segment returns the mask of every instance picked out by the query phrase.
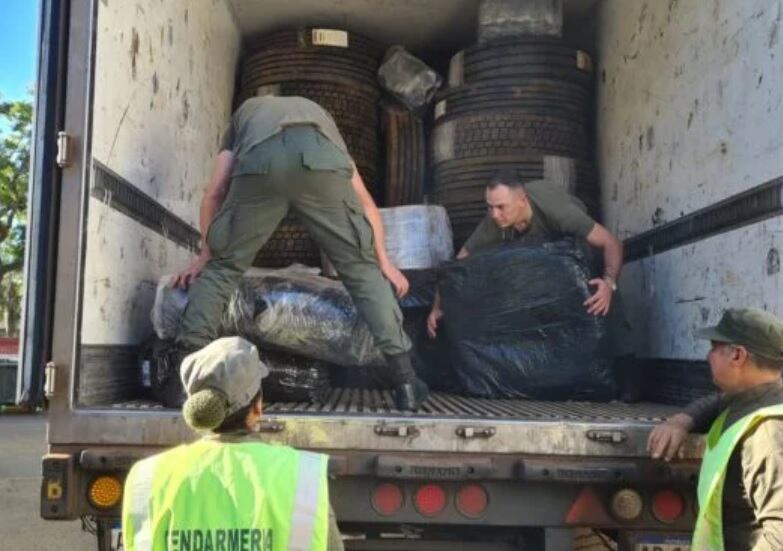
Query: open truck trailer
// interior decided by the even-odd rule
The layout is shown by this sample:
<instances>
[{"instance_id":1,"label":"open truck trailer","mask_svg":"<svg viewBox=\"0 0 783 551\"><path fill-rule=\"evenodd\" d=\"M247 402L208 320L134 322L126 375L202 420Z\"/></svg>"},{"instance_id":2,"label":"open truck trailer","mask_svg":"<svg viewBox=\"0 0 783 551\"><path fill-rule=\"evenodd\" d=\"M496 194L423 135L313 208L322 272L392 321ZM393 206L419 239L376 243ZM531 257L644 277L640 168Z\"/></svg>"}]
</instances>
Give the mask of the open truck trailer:
<instances>
[{"instance_id":1,"label":"open truck trailer","mask_svg":"<svg viewBox=\"0 0 783 551\"><path fill-rule=\"evenodd\" d=\"M119 506L101 509L88 499L89 488L99 476L122 478L135 459L195 438L176 411L139 399L137 348L151 332L149 314L158 277L186 266L197 238L198 203L223 131L234 107L236 74L244 43L267 32L301 25L348 29L389 45L400 44L435 65L476 41L476 0L58 0L42 0L39 87L31 196L24 353L18 398L29 403L48 399L48 453L43 460L41 514L48 519L98 518L98 548L109 549L118 524ZM783 314L780 264L783 156L783 55L780 0L715 1L564 0L564 41L592 55L595 72L595 147L604 224L626 242L626 264L620 282L634 333L634 348L649 387L665 384L685 398L691 385L706 378L705 345L693 339L694 328L716 321L725 307L749 305ZM570 549L573 526L606 529L624 549L684 549L695 518L694 485L702 443L697 436L688 441L683 459L667 464L650 460L644 445L651 427L677 409L661 392L636 405L477 399L435 393L424 410L407 415L393 410L388 394L337 388L325 404L267 404L259 438L330 454L331 498L349 549Z\"/></svg>"}]
</instances>

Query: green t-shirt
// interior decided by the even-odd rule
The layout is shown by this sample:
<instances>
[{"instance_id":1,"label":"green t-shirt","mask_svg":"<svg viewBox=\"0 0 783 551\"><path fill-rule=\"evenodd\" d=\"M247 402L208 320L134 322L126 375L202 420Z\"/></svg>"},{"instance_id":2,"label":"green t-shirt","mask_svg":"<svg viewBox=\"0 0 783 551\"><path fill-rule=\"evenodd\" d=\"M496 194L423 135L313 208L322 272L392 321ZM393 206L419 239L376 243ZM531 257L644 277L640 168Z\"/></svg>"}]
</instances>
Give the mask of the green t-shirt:
<instances>
[{"instance_id":1,"label":"green t-shirt","mask_svg":"<svg viewBox=\"0 0 783 551\"><path fill-rule=\"evenodd\" d=\"M545 180L537 180L526 183L524 187L533 211L529 227L521 233L513 227L504 229L498 227L489 216L485 217L465 243L464 248L471 254L509 240L523 240L531 243L556 240L568 236L586 238L596 223L586 212L586 208L582 202L557 185Z\"/></svg>"},{"instance_id":2,"label":"green t-shirt","mask_svg":"<svg viewBox=\"0 0 783 551\"><path fill-rule=\"evenodd\" d=\"M333 119L327 111L316 103L306 98L295 96L283 97L267 96L249 98L235 111L230 125L223 137L220 150L231 150L238 160L256 145L263 142L277 134L286 126L309 124L317 127L318 131L343 151L347 153L347 147Z\"/></svg>"}]
</instances>

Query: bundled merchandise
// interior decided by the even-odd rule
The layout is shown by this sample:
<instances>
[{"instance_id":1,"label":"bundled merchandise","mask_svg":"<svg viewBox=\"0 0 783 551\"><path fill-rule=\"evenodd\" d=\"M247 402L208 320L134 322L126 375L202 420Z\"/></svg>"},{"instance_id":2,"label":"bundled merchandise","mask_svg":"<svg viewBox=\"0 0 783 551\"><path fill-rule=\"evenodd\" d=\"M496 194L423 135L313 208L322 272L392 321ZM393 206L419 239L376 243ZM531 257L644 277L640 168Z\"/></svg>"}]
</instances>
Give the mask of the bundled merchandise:
<instances>
[{"instance_id":1,"label":"bundled merchandise","mask_svg":"<svg viewBox=\"0 0 783 551\"><path fill-rule=\"evenodd\" d=\"M453 365L460 383L469 394L482 397L608 400L615 392L611 371L606 319L588 314L583 304L591 293L588 287L589 273L583 256L567 241L541 246L514 245L499 247L452 264L443 271L440 289L444 313L443 328Z\"/></svg>"}]
</instances>

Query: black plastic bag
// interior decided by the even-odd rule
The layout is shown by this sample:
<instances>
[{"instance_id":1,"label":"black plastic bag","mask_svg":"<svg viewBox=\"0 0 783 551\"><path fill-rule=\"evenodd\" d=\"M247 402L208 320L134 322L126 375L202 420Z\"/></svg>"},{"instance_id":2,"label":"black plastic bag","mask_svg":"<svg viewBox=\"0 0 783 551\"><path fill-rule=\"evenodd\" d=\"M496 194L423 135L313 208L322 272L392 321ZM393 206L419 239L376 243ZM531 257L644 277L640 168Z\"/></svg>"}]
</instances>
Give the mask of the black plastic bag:
<instances>
[{"instance_id":1,"label":"black plastic bag","mask_svg":"<svg viewBox=\"0 0 783 551\"><path fill-rule=\"evenodd\" d=\"M259 350L259 355L261 359L270 369L269 375L262 381L263 397L265 402L302 402L321 403L325 402L332 390L331 381L331 373L333 366L324 362L278 352L266 350Z\"/></svg>"},{"instance_id":2,"label":"black plastic bag","mask_svg":"<svg viewBox=\"0 0 783 551\"><path fill-rule=\"evenodd\" d=\"M467 394L484 397L511 398L609 400L616 392L612 377L606 319L587 314L583 303L591 294L588 284L590 274L583 255L568 241L535 246L514 244L498 247L451 264L443 270L440 287L444 317L441 322L456 374Z\"/></svg>"}]
</instances>

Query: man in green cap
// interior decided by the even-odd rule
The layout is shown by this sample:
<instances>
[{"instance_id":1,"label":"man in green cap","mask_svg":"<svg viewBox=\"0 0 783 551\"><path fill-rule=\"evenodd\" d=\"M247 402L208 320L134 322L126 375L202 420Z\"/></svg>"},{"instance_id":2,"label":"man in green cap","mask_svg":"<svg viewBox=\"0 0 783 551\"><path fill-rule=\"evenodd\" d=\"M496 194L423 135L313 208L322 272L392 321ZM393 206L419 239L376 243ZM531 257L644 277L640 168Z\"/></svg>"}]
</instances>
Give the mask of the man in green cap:
<instances>
[{"instance_id":1,"label":"man in green cap","mask_svg":"<svg viewBox=\"0 0 783 551\"><path fill-rule=\"evenodd\" d=\"M122 517L125 550L176 551L183 549L244 549L256 551L343 551L343 546L333 513L329 504L326 455L299 451L283 446L265 444L252 434L262 415L261 381L269 373L253 345L237 336L217 340L182 361L181 375L188 397L182 411L188 425L204 434L201 439L140 461L133 466L126 478Z\"/></svg>"},{"instance_id":2,"label":"man in green cap","mask_svg":"<svg viewBox=\"0 0 783 551\"><path fill-rule=\"evenodd\" d=\"M201 204L200 225L204 239L199 257L178 278L176 283L184 287L190 286L189 303L184 313L173 361L190 351L204 346L216 337L225 304L259 250L271 235L281 220L291 211L295 214L331 261L374 337L376 345L385 357L398 410L415 410L427 398L428 388L415 374L410 359L411 343L403 329L401 311L392 291L391 283L400 297L408 291L408 281L389 260L385 248L382 218L371 196L367 191L333 119L322 107L305 98L264 96L248 99L239 107L223 140L211 180Z\"/></svg>"},{"instance_id":3,"label":"man in green cap","mask_svg":"<svg viewBox=\"0 0 783 551\"><path fill-rule=\"evenodd\" d=\"M710 340L711 347L707 357L714 382L721 392L719 396L709 396L695 402L654 429L649 436L648 447L653 457L671 460L678 452L689 432L709 430L698 485L699 510L692 549L696 551L748 550L770 551L783 549L783 384L780 379L783 368L783 322L768 312L756 309L730 309L725 312L718 325L700 330L696 336Z\"/></svg>"}]
</instances>

